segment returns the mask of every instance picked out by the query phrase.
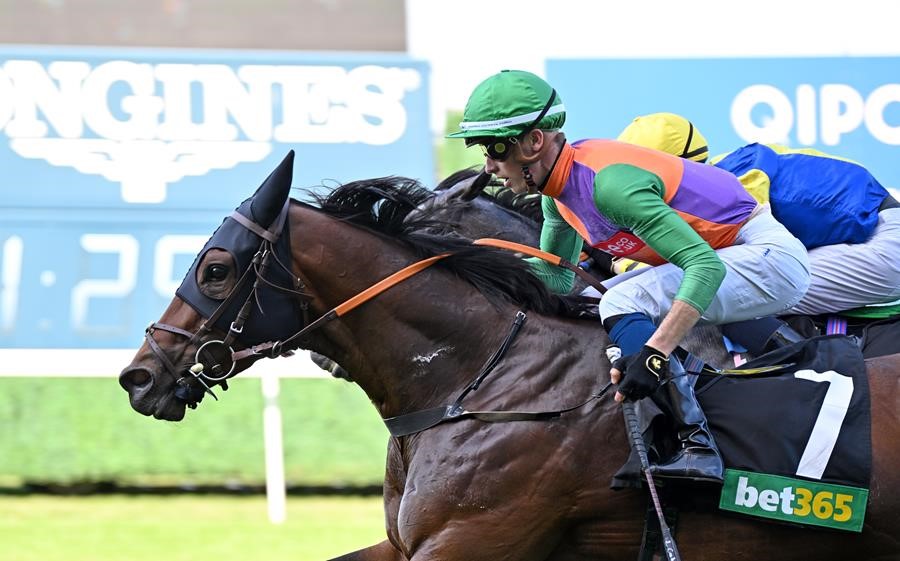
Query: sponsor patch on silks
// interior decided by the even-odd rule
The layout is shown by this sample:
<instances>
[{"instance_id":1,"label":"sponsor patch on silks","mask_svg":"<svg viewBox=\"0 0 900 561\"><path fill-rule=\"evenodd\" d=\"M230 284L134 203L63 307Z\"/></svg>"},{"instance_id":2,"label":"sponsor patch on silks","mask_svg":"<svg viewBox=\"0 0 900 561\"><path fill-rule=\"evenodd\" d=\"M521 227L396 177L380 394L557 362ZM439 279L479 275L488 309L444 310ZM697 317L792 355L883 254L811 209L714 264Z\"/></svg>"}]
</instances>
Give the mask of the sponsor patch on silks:
<instances>
[{"instance_id":1,"label":"sponsor patch on silks","mask_svg":"<svg viewBox=\"0 0 900 561\"><path fill-rule=\"evenodd\" d=\"M858 532L862 531L869 490L862 488L818 482L727 468L719 505L722 509L744 514L806 525L820 526L835 529Z\"/></svg>"}]
</instances>

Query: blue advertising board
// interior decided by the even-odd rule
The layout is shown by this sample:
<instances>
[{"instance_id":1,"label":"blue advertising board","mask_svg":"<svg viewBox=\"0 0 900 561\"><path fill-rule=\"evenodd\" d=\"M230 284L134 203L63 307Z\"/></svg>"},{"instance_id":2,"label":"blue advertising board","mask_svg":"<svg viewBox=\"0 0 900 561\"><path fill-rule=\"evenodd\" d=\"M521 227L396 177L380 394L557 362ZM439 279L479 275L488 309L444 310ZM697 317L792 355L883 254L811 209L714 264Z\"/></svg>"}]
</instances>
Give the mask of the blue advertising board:
<instances>
[{"instance_id":1,"label":"blue advertising board","mask_svg":"<svg viewBox=\"0 0 900 561\"><path fill-rule=\"evenodd\" d=\"M861 162L887 187L900 187L900 166L896 165L900 150L900 58L878 57L826 57L818 58L779 58L612 60L548 60L546 68L548 80L560 92L567 109L566 135L572 140L582 138L615 138L634 117L655 112L679 113L692 121L708 140L711 155L725 153L750 142L781 143L796 148L810 147Z\"/></svg>"},{"instance_id":2,"label":"blue advertising board","mask_svg":"<svg viewBox=\"0 0 900 561\"><path fill-rule=\"evenodd\" d=\"M294 188L303 188L387 175L404 175L431 183L434 168L428 114L428 64L398 54L319 54L252 51L207 51L0 47L0 254L0 348L137 348L145 326L160 316L196 253L226 214L252 193L291 148L296 151Z\"/></svg>"}]
</instances>

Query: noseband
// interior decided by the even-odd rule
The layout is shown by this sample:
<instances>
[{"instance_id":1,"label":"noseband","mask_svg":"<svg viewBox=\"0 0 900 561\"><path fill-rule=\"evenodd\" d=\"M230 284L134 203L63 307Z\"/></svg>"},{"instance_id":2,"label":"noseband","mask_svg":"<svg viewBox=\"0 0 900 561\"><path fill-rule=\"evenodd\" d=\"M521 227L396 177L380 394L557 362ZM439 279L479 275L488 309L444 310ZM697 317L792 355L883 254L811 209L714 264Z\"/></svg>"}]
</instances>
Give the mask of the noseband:
<instances>
[{"instance_id":1,"label":"noseband","mask_svg":"<svg viewBox=\"0 0 900 561\"><path fill-rule=\"evenodd\" d=\"M235 210L230 217L261 238L261 242L249 265L224 299L195 333L164 323L154 322L145 330L145 338L150 348L176 383L175 395L193 409L206 393L218 400L210 386L221 385L224 391L228 389L226 380L234 375L237 361L245 357L234 351L232 345L242 333L254 302L261 308L257 294L264 286L296 296L300 299L304 325L308 325L308 304L310 299L301 280L293 275L292 271L279 260L274 250L287 214L288 202L271 228L267 230ZM185 350L197 345L193 363L183 375L152 336L156 330L165 331L188 338L179 359ZM205 338L211 333L223 314L239 296L242 288L253 279L253 285L224 338L220 339ZM265 278L272 259L294 280L294 288L280 287ZM283 346L272 345L272 357L292 354L293 350L283 350ZM204 362L204 356L213 359L212 363ZM197 381L202 389L191 383L192 379Z\"/></svg>"}]
</instances>

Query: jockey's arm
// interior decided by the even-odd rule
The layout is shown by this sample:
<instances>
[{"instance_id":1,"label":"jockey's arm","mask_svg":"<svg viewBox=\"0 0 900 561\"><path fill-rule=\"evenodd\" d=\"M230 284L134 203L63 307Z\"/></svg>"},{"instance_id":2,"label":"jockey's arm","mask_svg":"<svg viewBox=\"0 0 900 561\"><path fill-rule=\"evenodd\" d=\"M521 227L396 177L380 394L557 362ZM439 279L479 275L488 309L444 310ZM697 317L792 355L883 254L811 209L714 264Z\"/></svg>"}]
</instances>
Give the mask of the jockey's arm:
<instances>
[{"instance_id":1,"label":"jockey's arm","mask_svg":"<svg viewBox=\"0 0 900 561\"><path fill-rule=\"evenodd\" d=\"M626 164L615 164L601 170L595 179L594 196L595 202L602 213L619 226L631 230L661 257L684 271L684 275L669 313L662 321L647 344L667 354L671 353L711 303L725 275L725 267L716 253L702 237L664 201L664 185L661 179L651 172Z\"/></svg>"},{"instance_id":2,"label":"jockey's arm","mask_svg":"<svg viewBox=\"0 0 900 561\"><path fill-rule=\"evenodd\" d=\"M583 241L576 231L562 218L553 199L547 196L542 196L541 206L544 217L541 231L540 244L540 250L556 255L572 263L577 263L582 249ZM540 258L529 258L533 273L540 278L552 292L564 294L569 292L573 288L575 275L573 271L548 263Z\"/></svg>"}]
</instances>

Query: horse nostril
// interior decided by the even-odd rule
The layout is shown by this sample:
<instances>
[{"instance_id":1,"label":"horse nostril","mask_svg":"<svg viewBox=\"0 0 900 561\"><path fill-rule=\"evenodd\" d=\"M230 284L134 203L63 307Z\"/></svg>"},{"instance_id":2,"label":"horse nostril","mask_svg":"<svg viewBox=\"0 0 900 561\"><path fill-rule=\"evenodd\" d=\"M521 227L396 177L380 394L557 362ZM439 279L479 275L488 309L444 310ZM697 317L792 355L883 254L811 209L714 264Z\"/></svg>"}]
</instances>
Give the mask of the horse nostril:
<instances>
[{"instance_id":1,"label":"horse nostril","mask_svg":"<svg viewBox=\"0 0 900 561\"><path fill-rule=\"evenodd\" d=\"M147 384L152 381L152 376L148 370L141 368L137 368L133 369L127 370L121 374L119 378L120 384L126 391L140 387Z\"/></svg>"}]
</instances>

